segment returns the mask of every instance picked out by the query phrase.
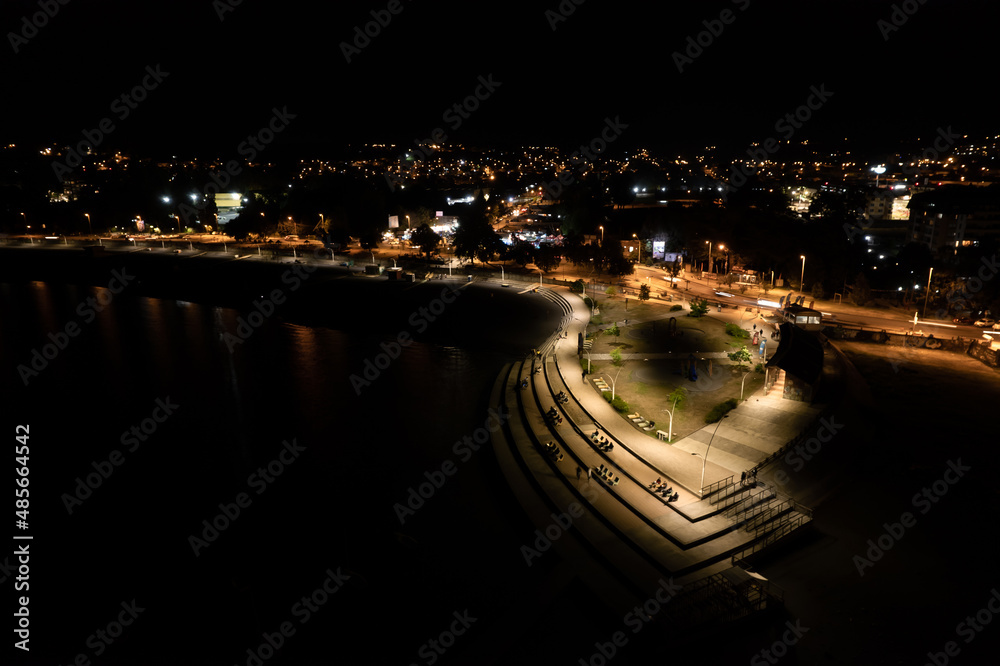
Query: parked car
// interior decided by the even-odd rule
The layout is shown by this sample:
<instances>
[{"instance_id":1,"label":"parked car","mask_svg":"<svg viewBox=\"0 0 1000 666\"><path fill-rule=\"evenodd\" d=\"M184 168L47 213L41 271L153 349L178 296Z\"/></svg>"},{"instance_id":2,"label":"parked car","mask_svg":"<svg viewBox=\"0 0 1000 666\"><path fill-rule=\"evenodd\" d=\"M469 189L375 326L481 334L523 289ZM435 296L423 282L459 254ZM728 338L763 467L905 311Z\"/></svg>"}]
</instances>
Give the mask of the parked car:
<instances>
[{"instance_id":1,"label":"parked car","mask_svg":"<svg viewBox=\"0 0 1000 666\"><path fill-rule=\"evenodd\" d=\"M998 322L994 319L989 317L985 317L974 322L975 326L983 328L994 325Z\"/></svg>"},{"instance_id":2,"label":"parked car","mask_svg":"<svg viewBox=\"0 0 1000 666\"><path fill-rule=\"evenodd\" d=\"M958 317L952 319L954 323L965 325L971 325L974 321L972 317L966 316Z\"/></svg>"},{"instance_id":3,"label":"parked car","mask_svg":"<svg viewBox=\"0 0 1000 666\"><path fill-rule=\"evenodd\" d=\"M999 322L992 324L992 330L999 331L1000 331L1000 322Z\"/></svg>"}]
</instances>

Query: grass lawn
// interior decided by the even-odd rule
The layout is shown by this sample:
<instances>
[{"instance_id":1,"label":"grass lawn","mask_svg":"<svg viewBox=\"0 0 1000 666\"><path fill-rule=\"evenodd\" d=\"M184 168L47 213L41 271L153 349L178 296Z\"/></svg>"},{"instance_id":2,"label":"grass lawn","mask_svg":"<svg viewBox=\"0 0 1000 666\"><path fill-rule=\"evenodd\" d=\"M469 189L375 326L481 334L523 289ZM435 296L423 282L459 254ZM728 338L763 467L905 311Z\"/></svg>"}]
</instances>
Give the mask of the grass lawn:
<instances>
[{"instance_id":1,"label":"grass lawn","mask_svg":"<svg viewBox=\"0 0 1000 666\"><path fill-rule=\"evenodd\" d=\"M602 327L618 321L621 331L618 338L605 334L596 337L591 352L597 354L610 354L615 348L621 352L624 363L620 370L609 359L594 363L594 373L603 376L608 383L615 378L615 393L629 403L629 412L637 412L655 422L655 429L646 434L655 435L655 430L667 430L670 418L667 412L671 406L670 394L680 385L689 391L684 407L676 411L673 425L674 441L704 426L704 416L717 404L729 398L739 398L743 376L752 366L740 370L728 359L708 359L697 356L703 352L730 352L735 344L749 344L748 339L739 340L725 333L725 324L708 315L698 318L687 316L689 311L670 312L670 306L659 303L641 303L630 297L627 306L622 296L600 298L598 302ZM763 386L764 373L751 372L745 379L744 398ZM689 353L695 355L698 380L693 382L683 373ZM678 356L674 359L644 359L643 353L672 352Z\"/></svg>"}]
</instances>

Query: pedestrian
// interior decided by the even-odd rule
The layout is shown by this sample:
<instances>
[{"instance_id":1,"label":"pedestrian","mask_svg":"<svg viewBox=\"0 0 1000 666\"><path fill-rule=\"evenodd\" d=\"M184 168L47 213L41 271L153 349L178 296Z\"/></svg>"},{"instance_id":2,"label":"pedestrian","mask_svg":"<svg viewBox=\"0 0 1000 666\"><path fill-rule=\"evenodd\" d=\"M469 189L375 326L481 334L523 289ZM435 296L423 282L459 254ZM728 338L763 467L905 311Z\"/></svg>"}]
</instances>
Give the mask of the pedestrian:
<instances>
[{"instance_id":1,"label":"pedestrian","mask_svg":"<svg viewBox=\"0 0 1000 666\"><path fill-rule=\"evenodd\" d=\"M576 471L576 476L577 480L579 480L581 472L582 471L580 466L577 466Z\"/></svg>"},{"instance_id":2,"label":"pedestrian","mask_svg":"<svg viewBox=\"0 0 1000 666\"><path fill-rule=\"evenodd\" d=\"M591 480L592 478L592 468L590 467L589 466L587 472L588 476L588 480Z\"/></svg>"},{"instance_id":3,"label":"pedestrian","mask_svg":"<svg viewBox=\"0 0 1000 666\"><path fill-rule=\"evenodd\" d=\"M582 374L582 381L586 382L586 371L583 371Z\"/></svg>"},{"instance_id":4,"label":"pedestrian","mask_svg":"<svg viewBox=\"0 0 1000 666\"><path fill-rule=\"evenodd\" d=\"M746 471L743 471L741 474L741 485L744 485L746 480Z\"/></svg>"}]
</instances>

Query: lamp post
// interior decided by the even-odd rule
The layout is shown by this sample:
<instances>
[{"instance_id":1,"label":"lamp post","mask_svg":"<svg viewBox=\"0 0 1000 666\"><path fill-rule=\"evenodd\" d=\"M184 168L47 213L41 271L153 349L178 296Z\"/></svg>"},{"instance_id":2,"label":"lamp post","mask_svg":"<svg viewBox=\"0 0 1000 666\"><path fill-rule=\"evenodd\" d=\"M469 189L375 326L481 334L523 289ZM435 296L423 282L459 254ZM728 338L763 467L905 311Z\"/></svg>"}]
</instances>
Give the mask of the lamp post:
<instances>
[{"instance_id":1,"label":"lamp post","mask_svg":"<svg viewBox=\"0 0 1000 666\"><path fill-rule=\"evenodd\" d=\"M642 264L641 263L641 246L642 244L637 237L637 236L634 232L632 237L638 241L638 263Z\"/></svg>"},{"instance_id":2,"label":"lamp post","mask_svg":"<svg viewBox=\"0 0 1000 666\"><path fill-rule=\"evenodd\" d=\"M84 213L84 216L87 218L88 222L88 227L90 235L92 235L93 234L92 229L91 218L89 214Z\"/></svg>"},{"instance_id":3,"label":"lamp post","mask_svg":"<svg viewBox=\"0 0 1000 666\"><path fill-rule=\"evenodd\" d=\"M876 189L878 189L878 185L879 177L882 174L886 172L886 167L882 165L874 166L870 170L876 173Z\"/></svg>"},{"instance_id":4,"label":"lamp post","mask_svg":"<svg viewBox=\"0 0 1000 666\"><path fill-rule=\"evenodd\" d=\"M741 403L743 401L744 389L744 385L746 377L753 371L751 370L744 374L744 375L741 381L741 394L740 399Z\"/></svg>"},{"instance_id":5,"label":"lamp post","mask_svg":"<svg viewBox=\"0 0 1000 666\"><path fill-rule=\"evenodd\" d=\"M804 255L800 255L802 262L802 266L800 280L800 290L804 293L804 275L805 259L806 259Z\"/></svg>"},{"instance_id":6,"label":"lamp post","mask_svg":"<svg viewBox=\"0 0 1000 666\"><path fill-rule=\"evenodd\" d=\"M723 420L728 417L728 414L721 416L716 429L711 437L707 448L703 458L703 467L701 477L701 482L699 488L699 497L703 498L704 479L706 464L707 466L707 457L713 440ZM692 453L692 455L701 455L696 453Z\"/></svg>"},{"instance_id":7,"label":"lamp post","mask_svg":"<svg viewBox=\"0 0 1000 666\"><path fill-rule=\"evenodd\" d=\"M923 317L926 318L926 310L930 292L931 281L933 272L933 267L931 267L929 272L927 288L927 291L925 295L925 301L923 309Z\"/></svg>"},{"instance_id":8,"label":"lamp post","mask_svg":"<svg viewBox=\"0 0 1000 666\"><path fill-rule=\"evenodd\" d=\"M720 244L719 249L726 252L725 274L728 275L729 263L729 252L724 244Z\"/></svg>"},{"instance_id":9,"label":"lamp post","mask_svg":"<svg viewBox=\"0 0 1000 666\"><path fill-rule=\"evenodd\" d=\"M602 224L600 227L599 225L599 229L601 233L601 246L603 246L604 236L604 228Z\"/></svg>"},{"instance_id":10,"label":"lamp post","mask_svg":"<svg viewBox=\"0 0 1000 666\"><path fill-rule=\"evenodd\" d=\"M539 287L541 288L543 285L543 273L541 269L538 269L540 276Z\"/></svg>"},{"instance_id":11,"label":"lamp post","mask_svg":"<svg viewBox=\"0 0 1000 666\"><path fill-rule=\"evenodd\" d=\"M668 433L668 443L670 443L672 439L672 424L673 414L676 408L676 403L678 398L679 397L675 395L671 410L668 411L669 416Z\"/></svg>"},{"instance_id":12,"label":"lamp post","mask_svg":"<svg viewBox=\"0 0 1000 666\"><path fill-rule=\"evenodd\" d=\"M706 241L706 243L708 246L708 254L709 272L714 274L714 267L712 263L712 244L710 240Z\"/></svg>"}]
</instances>

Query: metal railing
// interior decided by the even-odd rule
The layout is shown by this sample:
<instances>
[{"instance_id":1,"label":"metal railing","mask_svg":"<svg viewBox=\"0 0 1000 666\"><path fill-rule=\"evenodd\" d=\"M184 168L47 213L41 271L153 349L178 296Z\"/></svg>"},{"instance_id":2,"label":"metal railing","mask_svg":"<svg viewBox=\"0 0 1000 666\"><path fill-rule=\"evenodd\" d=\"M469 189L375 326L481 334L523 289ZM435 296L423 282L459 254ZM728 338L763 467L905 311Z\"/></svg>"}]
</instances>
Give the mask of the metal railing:
<instances>
[{"instance_id":1,"label":"metal railing","mask_svg":"<svg viewBox=\"0 0 1000 666\"><path fill-rule=\"evenodd\" d=\"M701 489L701 497L703 498L714 493L722 488L733 484L734 475L708 485Z\"/></svg>"}]
</instances>

